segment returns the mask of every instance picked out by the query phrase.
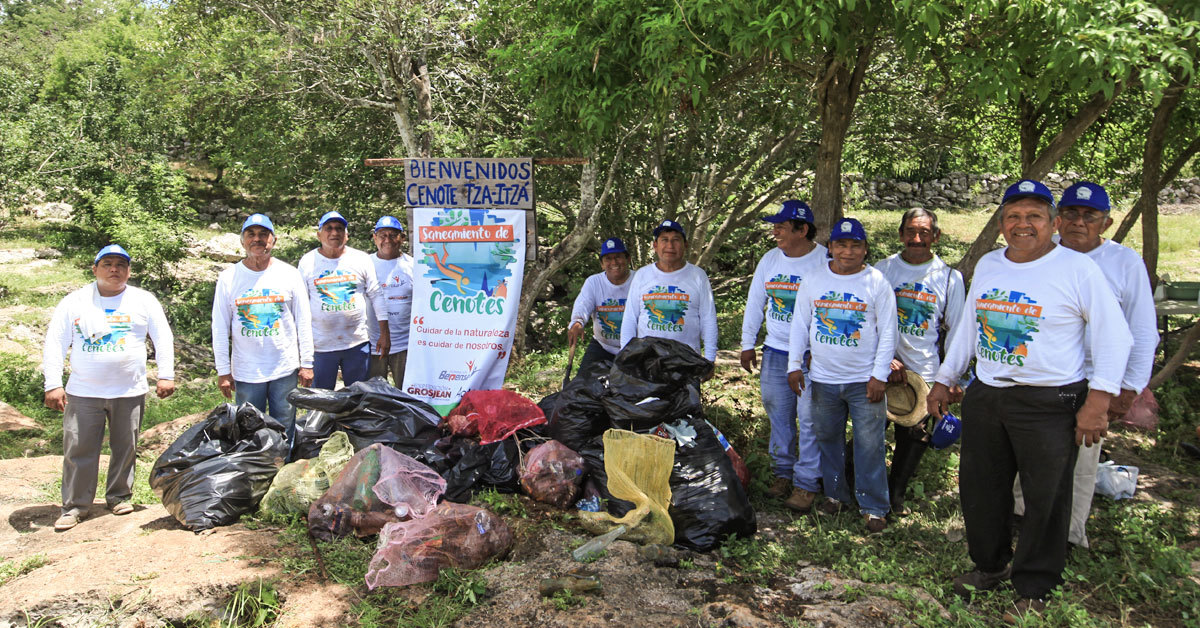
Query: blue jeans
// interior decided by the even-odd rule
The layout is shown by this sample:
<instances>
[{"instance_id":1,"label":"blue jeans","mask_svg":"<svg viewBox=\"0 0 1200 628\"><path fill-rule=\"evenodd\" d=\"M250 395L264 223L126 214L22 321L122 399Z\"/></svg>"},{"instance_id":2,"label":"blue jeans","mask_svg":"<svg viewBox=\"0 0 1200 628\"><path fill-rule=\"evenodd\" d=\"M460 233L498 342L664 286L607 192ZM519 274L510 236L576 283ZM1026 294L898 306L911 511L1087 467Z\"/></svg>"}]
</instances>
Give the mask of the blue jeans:
<instances>
[{"instance_id":1,"label":"blue jeans","mask_svg":"<svg viewBox=\"0 0 1200 628\"><path fill-rule=\"evenodd\" d=\"M288 393L296 388L298 379L296 371L288 375L268 382L252 383L235 381L235 403L239 406L244 403L249 402L258 409L272 417L285 427L289 443L293 442L295 430L294 410L287 398Z\"/></svg>"},{"instance_id":2,"label":"blue jeans","mask_svg":"<svg viewBox=\"0 0 1200 628\"><path fill-rule=\"evenodd\" d=\"M341 368L343 381L346 386L368 378L369 355L369 343L362 344L345 350L326 352L314 352L314 372L313 387L322 389L333 390L336 384L338 369Z\"/></svg>"},{"instance_id":3,"label":"blue jeans","mask_svg":"<svg viewBox=\"0 0 1200 628\"><path fill-rule=\"evenodd\" d=\"M861 512L884 517L890 508L885 459L886 402L882 401L876 403L868 402L866 394L866 382L846 384L825 384L809 381L813 394L812 414L814 431L820 452L825 494L845 504L853 503L845 476L845 429L848 416L853 424L855 497Z\"/></svg>"},{"instance_id":4,"label":"blue jeans","mask_svg":"<svg viewBox=\"0 0 1200 628\"><path fill-rule=\"evenodd\" d=\"M818 492L819 486L818 481L821 476L820 454L812 427L812 394L811 387L806 388L802 396L797 397L788 385L788 353L764 345L760 375L760 387L763 404L768 417L771 429L769 448L775 476L790 479L795 487L812 492Z\"/></svg>"}]
</instances>

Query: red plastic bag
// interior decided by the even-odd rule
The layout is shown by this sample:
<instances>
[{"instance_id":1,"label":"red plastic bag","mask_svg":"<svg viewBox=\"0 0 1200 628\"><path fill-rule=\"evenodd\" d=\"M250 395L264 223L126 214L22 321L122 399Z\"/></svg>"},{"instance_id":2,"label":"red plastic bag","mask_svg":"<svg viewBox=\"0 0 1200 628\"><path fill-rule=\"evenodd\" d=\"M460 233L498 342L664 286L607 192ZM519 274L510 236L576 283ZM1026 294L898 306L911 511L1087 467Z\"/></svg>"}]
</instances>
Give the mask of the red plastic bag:
<instances>
[{"instance_id":1,"label":"red plastic bag","mask_svg":"<svg viewBox=\"0 0 1200 628\"><path fill-rule=\"evenodd\" d=\"M523 490L533 499L562 508L566 508L573 504L581 486L585 464L581 456L558 441L550 440L530 450L525 459L520 475L520 483Z\"/></svg>"},{"instance_id":2,"label":"red plastic bag","mask_svg":"<svg viewBox=\"0 0 1200 628\"><path fill-rule=\"evenodd\" d=\"M480 443L485 445L503 440L521 429L547 422L544 412L532 401L515 392L504 390L488 390L486 391L468 391L463 397L459 405L447 417L447 423L455 434L470 436L479 433Z\"/></svg>"},{"instance_id":3,"label":"red plastic bag","mask_svg":"<svg viewBox=\"0 0 1200 628\"><path fill-rule=\"evenodd\" d=\"M1147 387L1134 399L1129 410L1124 416L1117 420L1117 423L1129 428L1142 431L1153 431L1157 429L1159 407L1152 391Z\"/></svg>"},{"instance_id":4,"label":"red plastic bag","mask_svg":"<svg viewBox=\"0 0 1200 628\"><path fill-rule=\"evenodd\" d=\"M380 586L400 586L436 580L442 567L475 568L510 550L514 539L511 531L503 519L486 510L473 506L445 501L424 517L403 522L387 524L381 533L378 548L370 563L365 579L370 590Z\"/></svg>"}]
</instances>

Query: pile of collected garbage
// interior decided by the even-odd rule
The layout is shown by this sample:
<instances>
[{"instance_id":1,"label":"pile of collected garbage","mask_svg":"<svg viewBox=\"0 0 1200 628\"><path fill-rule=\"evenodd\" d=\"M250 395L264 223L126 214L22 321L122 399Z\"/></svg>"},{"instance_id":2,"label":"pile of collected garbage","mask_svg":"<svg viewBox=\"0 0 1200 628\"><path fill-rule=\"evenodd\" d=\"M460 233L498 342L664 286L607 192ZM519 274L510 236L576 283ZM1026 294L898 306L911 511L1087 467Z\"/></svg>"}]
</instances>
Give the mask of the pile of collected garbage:
<instances>
[{"instance_id":1,"label":"pile of collected garbage","mask_svg":"<svg viewBox=\"0 0 1200 628\"><path fill-rule=\"evenodd\" d=\"M376 378L335 391L299 388L288 395L297 411L295 441L289 449L284 427L249 404L221 405L180 437L156 461L149 481L170 514L196 533L231 523L259 509L268 514L305 516L310 534L321 541L352 535L362 538L378 535L378 547L365 578L370 588L433 581L442 567L473 568L509 551L514 537L502 517L466 503L478 489L518 492L560 508L578 508L585 529L614 538L710 551L730 535L748 536L755 532L755 516L745 493L745 467L721 434L702 418L698 382L711 366L687 346L670 340L640 339L631 343L615 360L583 373L539 405L509 390L469 391L445 420L427 404Z\"/></svg>"}]
</instances>

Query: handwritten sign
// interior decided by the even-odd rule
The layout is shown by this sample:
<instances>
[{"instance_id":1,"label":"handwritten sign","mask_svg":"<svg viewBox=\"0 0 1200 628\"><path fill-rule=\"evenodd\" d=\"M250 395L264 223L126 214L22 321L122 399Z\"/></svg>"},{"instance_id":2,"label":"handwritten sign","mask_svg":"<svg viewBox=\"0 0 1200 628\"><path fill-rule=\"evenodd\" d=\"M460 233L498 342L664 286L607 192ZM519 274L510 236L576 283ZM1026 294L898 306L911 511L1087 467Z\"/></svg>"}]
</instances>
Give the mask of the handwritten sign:
<instances>
[{"instance_id":1,"label":"handwritten sign","mask_svg":"<svg viewBox=\"0 0 1200 628\"><path fill-rule=\"evenodd\" d=\"M458 208L533 209L533 160L529 158L438 158L434 159L405 159L405 203L412 207Z\"/></svg>"}]
</instances>

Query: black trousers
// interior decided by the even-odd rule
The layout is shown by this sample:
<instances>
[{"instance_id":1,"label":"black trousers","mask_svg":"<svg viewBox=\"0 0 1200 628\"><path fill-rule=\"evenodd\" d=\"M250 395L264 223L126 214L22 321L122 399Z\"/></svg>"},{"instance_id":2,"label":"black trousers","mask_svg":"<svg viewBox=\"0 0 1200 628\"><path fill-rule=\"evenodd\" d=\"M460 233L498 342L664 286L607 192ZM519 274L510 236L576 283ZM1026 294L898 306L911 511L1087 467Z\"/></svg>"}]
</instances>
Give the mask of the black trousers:
<instances>
[{"instance_id":1,"label":"black trousers","mask_svg":"<svg viewBox=\"0 0 1200 628\"><path fill-rule=\"evenodd\" d=\"M921 440L921 436L914 434L911 428L892 423L895 443L889 476L889 493L893 508L905 502L905 494L909 482L915 473L924 454L928 448L927 444Z\"/></svg>"},{"instance_id":2,"label":"black trousers","mask_svg":"<svg viewBox=\"0 0 1200 628\"><path fill-rule=\"evenodd\" d=\"M616 356L610 353L593 337L592 337L581 359L576 373L581 373L589 366L597 362L608 360L612 361Z\"/></svg>"},{"instance_id":3,"label":"black trousers","mask_svg":"<svg viewBox=\"0 0 1200 628\"><path fill-rule=\"evenodd\" d=\"M981 571L997 572L1012 562L1012 584L1022 598L1042 598L1063 582L1062 571L1065 565L1071 511L1073 470L1078 449L1074 441L1075 415L1087 396L1086 381L1058 387L1017 386L1005 388L992 387L976 380L969 388L962 403L963 427L960 466L960 494L970 557ZM1012 485L1019 473L1026 507L1014 553L1009 523L1013 510Z\"/></svg>"}]
</instances>

